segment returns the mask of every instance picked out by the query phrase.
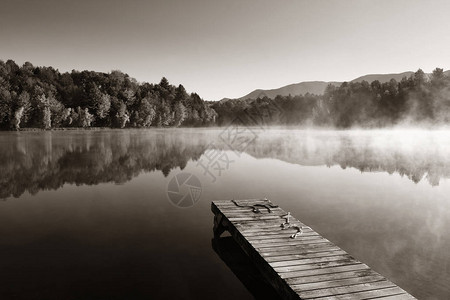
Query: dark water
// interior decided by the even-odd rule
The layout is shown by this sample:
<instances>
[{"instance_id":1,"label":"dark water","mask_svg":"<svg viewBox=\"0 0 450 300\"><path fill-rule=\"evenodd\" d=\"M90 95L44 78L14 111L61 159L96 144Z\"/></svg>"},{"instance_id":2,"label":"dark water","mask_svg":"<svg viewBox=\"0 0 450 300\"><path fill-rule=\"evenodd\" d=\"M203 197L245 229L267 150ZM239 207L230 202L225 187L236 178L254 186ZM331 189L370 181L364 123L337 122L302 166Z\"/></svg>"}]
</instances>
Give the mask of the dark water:
<instances>
[{"instance_id":1,"label":"dark water","mask_svg":"<svg viewBox=\"0 0 450 300\"><path fill-rule=\"evenodd\" d=\"M0 299L251 299L250 287L234 268L229 256L219 256L212 247L212 215L209 204L213 199L252 198L268 197L338 245L420 299L450 299L450 133L443 131L355 131L349 132L254 129L235 134L219 129L163 129L147 131L89 131L0 133L0 295ZM190 190L182 186L178 194L191 196L179 203L185 206L198 199L193 207L181 208L169 201L167 191L170 180L183 172L194 175L201 183L201 189Z\"/></svg>"}]
</instances>

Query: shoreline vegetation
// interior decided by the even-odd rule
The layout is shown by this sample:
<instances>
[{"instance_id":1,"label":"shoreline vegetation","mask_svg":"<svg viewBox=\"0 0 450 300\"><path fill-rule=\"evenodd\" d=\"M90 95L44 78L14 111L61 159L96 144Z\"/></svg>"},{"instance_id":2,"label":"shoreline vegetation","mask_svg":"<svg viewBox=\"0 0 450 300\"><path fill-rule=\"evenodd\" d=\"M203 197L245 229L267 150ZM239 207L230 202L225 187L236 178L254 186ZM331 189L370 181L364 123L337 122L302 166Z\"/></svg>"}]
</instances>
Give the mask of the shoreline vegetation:
<instances>
[{"instance_id":1,"label":"shoreline vegetation","mask_svg":"<svg viewBox=\"0 0 450 300\"><path fill-rule=\"evenodd\" d=\"M265 97L254 99L233 99L218 101L205 101L196 93L187 93L184 87L171 85L164 76L158 84L144 82L140 83L123 72L116 70L106 73L90 71L75 71L62 73L51 67L35 67L29 61L19 66L12 60L0 61L0 130L40 131L45 130L66 130L81 129L98 130L112 128L216 127L227 126L235 122L245 126L276 126L326 128L333 129L366 128L391 128L399 126L412 126L428 128L437 128L450 124L450 78L438 67L430 74L426 74L420 69L409 77L405 77L400 81L392 79L388 82L344 82L339 86L329 85L323 95L310 94L290 96L277 96L273 99Z\"/></svg>"}]
</instances>

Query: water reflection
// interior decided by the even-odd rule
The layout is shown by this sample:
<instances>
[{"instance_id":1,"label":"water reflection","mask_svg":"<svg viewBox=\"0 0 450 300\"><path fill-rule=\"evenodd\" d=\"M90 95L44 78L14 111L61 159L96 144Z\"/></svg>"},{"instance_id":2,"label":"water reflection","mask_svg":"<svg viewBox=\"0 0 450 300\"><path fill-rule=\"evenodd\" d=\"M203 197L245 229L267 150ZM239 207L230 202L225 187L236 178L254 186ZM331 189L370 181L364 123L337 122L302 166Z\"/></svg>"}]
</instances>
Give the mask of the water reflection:
<instances>
[{"instance_id":1,"label":"water reflection","mask_svg":"<svg viewBox=\"0 0 450 300\"><path fill-rule=\"evenodd\" d=\"M417 183L424 179L432 186L438 186L441 179L450 177L450 131L444 131L398 130L368 131L297 131L293 130L281 131L274 130L258 136L258 142L251 145L246 151L254 157L268 157L306 166L326 165L327 167L338 165L344 169L349 167L358 169L362 172L386 172L390 174L397 173Z\"/></svg>"},{"instance_id":2,"label":"water reflection","mask_svg":"<svg viewBox=\"0 0 450 300\"><path fill-rule=\"evenodd\" d=\"M88 185L110 182L121 184L144 172L159 170L167 176L173 168L183 169L189 160L198 160L208 147L227 149L227 144L219 138L220 129L197 130L189 129L171 130L142 130L82 132L1 133L0 138L0 198L19 197L25 192L34 194L41 190L58 189L65 184ZM441 179L450 177L450 134L446 132L409 131L405 132L391 131L341 131L259 130L257 138L244 151L257 158L272 158L305 166L338 165L345 169L349 167L358 169L362 172L380 172L397 173L408 178L417 183L424 179L434 186L438 185Z\"/></svg>"},{"instance_id":3,"label":"water reflection","mask_svg":"<svg viewBox=\"0 0 450 300\"><path fill-rule=\"evenodd\" d=\"M95 298L136 298L195 299L207 292L210 298L220 299L252 297L227 266L252 290L253 283L247 283L247 270L239 271L239 263L228 259L226 243L217 247L220 257L210 249L211 223L210 200L267 196L339 246L418 297L428 299L449 299L448 281L450 266L448 229L450 225L449 178L450 133L435 131L356 131L258 130L256 140L245 149L245 154L226 151L233 163L215 183L211 182L197 162L205 158L209 147L230 149L219 137L222 129L162 129L158 130L126 130L0 133L0 198L21 197L0 203L0 256L7 258L0 261L0 269L9 274L0 284L0 298L10 299L9 295L22 294L24 300L39 292L46 299L61 299L62 295L73 294L75 299L90 294ZM200 177L203 189L202 200L188 210L178 209L165 198L168 181L183 169ZM58 190L30 196L40 190ZM405 178L390 176L386 173L402 174ZM71 291L78 285L77 294Z\"/></svg>"},{"instance_id":4,"label":"water reflection","mask_svg":"<svg viewBox=\"0 0 450 300\"><path fill-rule=\"evenodd\" d=\"M0 179L1 185L0 198L5 198L11 196L18 197L27 191L33 195L41 190L58 189L66 183L80 185L92 185L108 182L120 184L130 180L143 172L159 170L168 175L171 169L178 167L183 169L190 159L198 159L206 148L206 140L198 139L194 141L189 134L180 134L172 135L161 132L115 131L63 133L57 132L31 133L7 135L0 136L0 170Z\"/></svg>"}]
</instances>

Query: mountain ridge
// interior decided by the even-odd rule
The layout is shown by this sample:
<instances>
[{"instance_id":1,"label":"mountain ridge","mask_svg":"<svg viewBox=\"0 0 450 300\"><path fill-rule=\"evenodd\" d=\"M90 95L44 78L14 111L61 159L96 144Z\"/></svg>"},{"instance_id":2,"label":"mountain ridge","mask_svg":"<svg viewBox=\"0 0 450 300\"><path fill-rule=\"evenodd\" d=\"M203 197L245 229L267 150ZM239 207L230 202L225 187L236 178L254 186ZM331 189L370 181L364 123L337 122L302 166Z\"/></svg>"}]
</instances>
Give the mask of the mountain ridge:
<instances>
[{"instance_id":1,"label":"mountain ridge","mask_svg":"<svg viewBox=\"0 0 450 300\"><path fill-rule=\"evenodd\" d=\"M265 96L269 98L274 98L278 95L285 96L293 95L292 96L309 93L319 95L323 93L328 85L331 84L338 86L344 82L337 81L305 81L297 83L291 84L277 88L271 89L257 89L239 98L223 98L218 101L239 100L244 100L260 98ZM374 74L369 74L361 76L346 82L361 82L364 80L370 82L377 80L381 82L387 82L393 79L400 81L404 77L409 77L415 73L411 71L408 71L400 73ZM450 77L450 70L448 70L443 73Z\"/></svg>"}]
</instances>

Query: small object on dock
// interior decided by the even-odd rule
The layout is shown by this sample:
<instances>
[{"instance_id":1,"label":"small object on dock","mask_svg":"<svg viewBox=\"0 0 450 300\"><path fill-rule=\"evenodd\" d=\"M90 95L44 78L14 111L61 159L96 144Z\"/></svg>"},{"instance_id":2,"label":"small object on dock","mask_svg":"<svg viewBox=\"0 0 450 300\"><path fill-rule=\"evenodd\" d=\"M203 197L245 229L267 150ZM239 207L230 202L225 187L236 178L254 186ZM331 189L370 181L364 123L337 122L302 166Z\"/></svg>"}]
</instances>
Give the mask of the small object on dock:
<instances>
[{"instance_id":1,"label":"small object on dock","mask_svg":"<svg viewBox=\"0 0 450 300\"><path fill-rule=\"evenodd\" d=\"M291 216L289 211L284 217L285 219L286 217L286 222L282 223L281 226L283 230L290 228L294 228L298 231L294 233L289 237L294 239L295 238L303 233L303 226L299 226L296 224L291 224L290 222L290 218Z\"/></svg>"},{"instance_id":2,"label":"small object on dock","mask_svg":"<svg viewBox=\"0 0 450 300\"><path fill-rule=\"evenodd\" d=\"M290 218L291 216L289 211L286 216L283 216L286 218L286 222L282 224L283 229L284 228L288 228L290 225Z\"/></svg>"},{"instance_id":3,"label":"small object on dock","mask_svg":"<svg viewBox=\"0 0 450 300\"><path fill-rule=\"evenodd\" d=\"M213 201L211 207L214 217L214 235L217 239L226 229L231 235L269 283L270 283L283 299L379 299L383 300L398 299L415 299L414 297L341 249L286 212L266 199L251 199L247 200L235 200ZM265 206L267 212L258 209Z\"/></svg>"},{"instance_id":4,"label":"small object on dock","mask_svg":"<svg viewBox=\"0 0 450 300\"><path fill-rule=\"evenodd\" d=\"M272 212L271 208L276 208L279 206L274 205L266 198L264 199L265 203L258 203L251 205L243 205L239 203L235 200L230 200L237 206L247 208L251 208L254 213L261 213L261 212L258 207L263 207L267 209L270 214Z\"/></svg>"}]
</instances>

